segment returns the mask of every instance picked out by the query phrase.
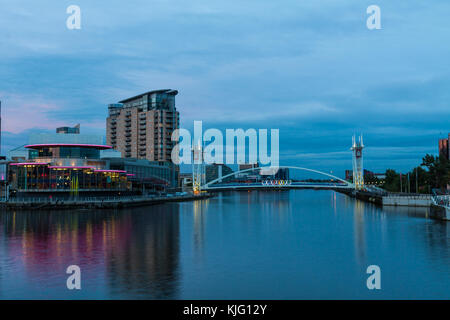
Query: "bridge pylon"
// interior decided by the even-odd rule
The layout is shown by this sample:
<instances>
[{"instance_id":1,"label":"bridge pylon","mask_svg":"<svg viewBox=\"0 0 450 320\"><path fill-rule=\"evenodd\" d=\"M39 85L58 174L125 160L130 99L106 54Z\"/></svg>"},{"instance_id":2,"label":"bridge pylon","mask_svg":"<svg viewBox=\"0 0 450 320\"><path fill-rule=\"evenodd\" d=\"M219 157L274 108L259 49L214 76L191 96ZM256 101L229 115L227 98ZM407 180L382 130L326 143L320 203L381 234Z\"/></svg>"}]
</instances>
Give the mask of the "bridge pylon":
<instances>
[{"instance_id":1,"label":"bridge pylon","mask_svg":"<svg viewBox=\"0 0 450 320\"><path fill-rule=\"evenodd\" d=\"M192 148L192 165L193 165L192 169L193 179L192 178L193 186L193 191L195 195L201 192L202 187L205 183L206 177L205 170L204 157L203 146L199 143Z\"/></svg>"},{"instance_id":2,"label":"bridge pylon","mask_svg":"<svg viewBox=\"0 0 450 320\"><path fill-rule=\"evenodd\" d=\"M358 141L354 135L352 138L352 146L351 150L353 151L353 183L356 190L360 190L364 188L364 179L363 160L363 156L362 151L364 147L362 135L359 135Z\"/></svg>"}]
</instances>

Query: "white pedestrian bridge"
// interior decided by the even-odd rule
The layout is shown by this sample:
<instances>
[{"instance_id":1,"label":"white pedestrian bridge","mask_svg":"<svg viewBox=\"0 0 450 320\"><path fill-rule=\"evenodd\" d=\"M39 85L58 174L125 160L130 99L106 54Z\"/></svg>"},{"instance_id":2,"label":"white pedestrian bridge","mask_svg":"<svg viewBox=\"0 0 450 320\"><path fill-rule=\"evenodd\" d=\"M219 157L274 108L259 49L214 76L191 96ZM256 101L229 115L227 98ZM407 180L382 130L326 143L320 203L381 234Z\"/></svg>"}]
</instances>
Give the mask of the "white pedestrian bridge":
<instances>
[{"instance_id":1,"label":"white pedestrian bridge","mask_svg":"<svg viewBox=\"0 0 450 320\"><path fill-rule=\"evenodd\" d=\"M280 166L279 169L288 169L299 170L319 174L331 179L330 181L322 182L310 182L287 180L276 180L264 179L258 182L233 182L227 183L222 181L225 179L242 173L253 171L271 171L275 168L267 167L250 168L242 170L220 177L205 184L200 188L203 190L217 190L260 189L282 189L280 188L290 189L354 189L354 185L347 181L331 174L312 169L293 166Z\"/></svg>"}]
</instances>

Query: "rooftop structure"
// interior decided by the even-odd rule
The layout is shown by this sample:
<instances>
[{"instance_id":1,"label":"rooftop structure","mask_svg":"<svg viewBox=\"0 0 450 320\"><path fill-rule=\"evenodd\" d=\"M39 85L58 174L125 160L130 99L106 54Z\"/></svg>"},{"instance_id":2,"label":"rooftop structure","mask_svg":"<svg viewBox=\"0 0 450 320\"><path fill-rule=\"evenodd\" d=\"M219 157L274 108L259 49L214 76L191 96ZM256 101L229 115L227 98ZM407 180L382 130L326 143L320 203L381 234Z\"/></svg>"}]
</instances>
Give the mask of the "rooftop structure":
<instances>
[{"instance_id":1,"label":"rooftop structure","mask_svg":"<svg viewBox=\"0 0 450 320\"><path fill-rule=\"evenodd\" d=\"M80 124L75 125L77 126L71 127L60 127L56 129L56 133L61 134L79 134L80 132Z\"/></svg>"}]
</instances>

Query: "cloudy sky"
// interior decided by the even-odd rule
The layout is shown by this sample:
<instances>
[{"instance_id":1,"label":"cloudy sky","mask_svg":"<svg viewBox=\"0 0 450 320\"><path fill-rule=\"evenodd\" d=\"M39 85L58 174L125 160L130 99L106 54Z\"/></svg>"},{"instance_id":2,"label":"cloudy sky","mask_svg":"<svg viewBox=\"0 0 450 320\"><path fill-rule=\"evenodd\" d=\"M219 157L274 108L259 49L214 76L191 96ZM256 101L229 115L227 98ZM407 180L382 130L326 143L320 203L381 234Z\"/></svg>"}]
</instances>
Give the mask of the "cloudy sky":
<instances>
[{"instance_id":1,"label":"cloudy sky","mask_svg":"<svg viewBox=\"0 0 450 320\"><path fill-rule=\"evenodd\" d=\"M153 89L170 88L179 90L177 101L182 127L191 128L194 120L203 120L204 127L231 128L279 128L281 163L321 169L342 175L344 169L351 167L351 154L349 150L353 133L363 132L365 145L365 168L381 172L388 168L407 170L418 164L424 153L437 153L437 140L450 132L450 22L450 2L446 0L421 1L361 0L238 0L136 0L130 1L52 0L0 0L0 98L2 102L2 153L25 142L33 132L54 131L55 126L81 124L82 132L104 134L107 104ZM66 26L66 8L73 4L81 7L81 30L69 30ZM381 8L381 30L367 30L367 6L375 4Z\"/></svg>"}]
</instances>

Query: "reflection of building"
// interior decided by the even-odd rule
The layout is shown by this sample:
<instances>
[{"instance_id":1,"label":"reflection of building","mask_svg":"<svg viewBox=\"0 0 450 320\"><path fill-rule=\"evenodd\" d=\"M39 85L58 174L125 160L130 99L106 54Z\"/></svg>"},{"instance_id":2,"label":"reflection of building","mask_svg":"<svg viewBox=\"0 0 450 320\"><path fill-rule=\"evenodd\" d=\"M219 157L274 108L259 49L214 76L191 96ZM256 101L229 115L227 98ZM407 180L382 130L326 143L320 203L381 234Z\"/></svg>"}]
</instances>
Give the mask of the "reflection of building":
<instances>
[{"instance_id":1,"label":"reflection of building","mask_svg":"<svg viewBox=\"0 0 450 320\"><path fill-rule=\"evenodd\" d=\"M206 173L206 181L207 183L211 181L222 177L232 173L233 171L232 169L227 166L223 164L210 164L212 165L207 165L205 169ZM228 181L232 179L232 177L228 177L223 180L224 182ZM219 183L221 182L223 181L219 181Z\"/></svg>"},{"instance_id":2,"label":"reflection of building","mask_svg":"<svg viewBox=\"0 0 450 320\"><path fill-rule=\"evenodd\" d=\"M61 278L55 276L55 270L64 270L70 265L80 261L83 275L86 279L94 280L93 284L84 286L83 291L89 296L95 297L99 294L97 283L105 289L105 298L122 299L126 287L126 297L138 299L178 299L180 247L179 242L179 204L173 203L162 206L152 206L152 214L148 214L148 208L143 207L111 212L99 212L95 210L88 210L86 215L77 212L63 211L22 211L19 215L12 211L4 211L0 217L0 233L4 239L20 237L21 241L10 241L7 250L0 250L6 259L14 259L21 257L20 262L21 270L26 278L34 278L38 276L48 280L46 284L49 289L45 296L60 299L73 299L73 293L69 290L52 290L60 287L60 279L65 280L64 271ZM21 298L42 298L42 290L30 288L27 290L21 290ZM1 271L3 278L15 274L17 270L10 268Z\"/></svg>"},{"instance_id":3,"label":"reflection of building","mask_svg":"<svg viewBox=\"0 0 450 320\"><path fill-rule=\"evenodd\" d=\"M116 237L106 258L106 275L112 290L117 289L119 295L123 294L122 288L127 288L127 296L131 297L151 299L176 299L179 281L180 247L179 243L180 231L180 223L179 204L171 203L166 205L153 207L150 215L147 208L134 208L128 212L133 214L120 215L123 217L129 217L132 226L130 238L126 241ZM121 223L119 219L117 226Z\"/></svg>"}]
</instances>

